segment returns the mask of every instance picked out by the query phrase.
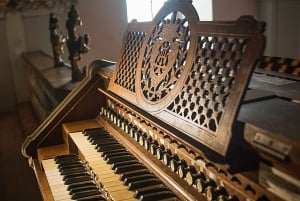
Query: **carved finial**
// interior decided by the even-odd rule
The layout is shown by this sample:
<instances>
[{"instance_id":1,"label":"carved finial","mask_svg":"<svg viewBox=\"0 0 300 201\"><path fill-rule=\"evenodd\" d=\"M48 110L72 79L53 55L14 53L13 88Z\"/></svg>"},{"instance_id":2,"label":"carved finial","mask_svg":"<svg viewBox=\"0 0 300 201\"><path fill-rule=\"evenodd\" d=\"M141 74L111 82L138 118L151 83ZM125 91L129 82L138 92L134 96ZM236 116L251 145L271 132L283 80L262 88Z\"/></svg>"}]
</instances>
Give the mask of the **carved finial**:
<instances>
[{"instance_id":1,"label":"carved finial","mask_svg":"<svg viewBox=\"0 0 300 201\"><path fill-rule=\"evenodd\" d=\"M75 33L77 26L81 26L82 22L74 5L72 5L68 14L68 19L66 23L66 27L68 31L67 48L68 46L69 54L69 59L71 63L72 71L72 80L73 82L83 80L81 79L85 76L85 72L81 72L78 63L81 59L81 54L84 53L88 52L89 50L88 44L90 40L88 35L84 34L83 36L79 36Z\"/></svg>"},{"instance_id":2,"label":"carved finial","mask_svg":"<svg viewBox=\"0 0 300 201\"><path fill-rule=\"evenodd\" d=\"M58 21L54 14L52 13L51 12L49 21L50 39L51 43L53 52L54 61L54 65L55 67L59 67L64 66L64 61L63 63L62 55L64 52L64 45L66 41L66 39L62 34L58 34L58 31L57 31L59 27L58 25Z\"/></svg>"}]
</instances>

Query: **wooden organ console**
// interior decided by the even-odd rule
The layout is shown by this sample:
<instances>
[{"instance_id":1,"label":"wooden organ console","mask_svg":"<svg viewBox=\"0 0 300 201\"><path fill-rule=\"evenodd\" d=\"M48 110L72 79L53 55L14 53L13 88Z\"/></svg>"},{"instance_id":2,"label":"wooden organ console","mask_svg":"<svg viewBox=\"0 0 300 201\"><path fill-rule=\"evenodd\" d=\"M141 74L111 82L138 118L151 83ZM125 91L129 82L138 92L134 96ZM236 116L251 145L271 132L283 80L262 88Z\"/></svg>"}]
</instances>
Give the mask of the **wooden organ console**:
<instances>
[{"instance_id":1,"label":"wooden organ console","mask_svg":"<svg viewBox=\"0 0 300 201\"><path fill-rule=\"evenodd\" d=\"M200 22L190 1L178 0L168 0L152 22L130 22L125 33L118 63L100 60L92 62L86 77L33 133L27 138L22 147L22 154L28 158L31 166L35 172L44 200L215 200L219 201L258 200L284 200L259 183L259 165L262 157L244 138L245 123L236 119L244 116L238 115L249 81L257 60L261 56L264 46L264 24L249 16L245 16L233 22Z\"/></svg>"}]
</instances>

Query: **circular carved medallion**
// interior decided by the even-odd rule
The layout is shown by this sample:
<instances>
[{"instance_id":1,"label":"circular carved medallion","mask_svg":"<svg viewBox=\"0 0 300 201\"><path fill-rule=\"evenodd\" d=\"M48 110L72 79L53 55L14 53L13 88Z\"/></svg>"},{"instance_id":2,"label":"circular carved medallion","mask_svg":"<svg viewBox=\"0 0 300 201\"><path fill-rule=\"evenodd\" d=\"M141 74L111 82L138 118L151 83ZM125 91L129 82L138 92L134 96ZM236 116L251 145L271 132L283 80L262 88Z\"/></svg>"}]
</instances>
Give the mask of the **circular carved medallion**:
<instances>
[{"instance_id":1,"label":"circular carved medallion","mask_svg":"<svg viewBox=\"0 0 300 201\"><path fill-rule=\"evenodd\" d=\"M190 41L190 33L187 20L181 12L175 12L160 20L154 28L147 42L145 49L143 61L141 66L140 79L140 87L145 100L151 103L157 103L167 96L169 92L173 89L183 73L186 62Z\"/></svg>"}]
</instances>

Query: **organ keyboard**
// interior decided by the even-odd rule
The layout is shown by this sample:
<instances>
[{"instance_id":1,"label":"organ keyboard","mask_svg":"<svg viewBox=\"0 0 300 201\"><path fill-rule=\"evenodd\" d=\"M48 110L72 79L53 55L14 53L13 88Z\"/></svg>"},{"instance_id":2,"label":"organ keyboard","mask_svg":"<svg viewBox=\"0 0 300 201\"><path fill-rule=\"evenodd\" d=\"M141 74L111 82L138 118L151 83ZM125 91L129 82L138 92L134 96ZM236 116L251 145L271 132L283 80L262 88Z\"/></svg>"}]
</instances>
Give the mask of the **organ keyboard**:
<instances>
[{"instance_id":1,"label":"organ keyboard","mask_svg":"<svg viewBox=\"0 0 300 201\"><path fill-rule=\"evenodd\" d=\"M131 153L126 150L126 148L116 141L105 132L105 136L101 136L102 128L99 132L95 132L99 135L92 137L98 139L101 143L94 143L97 145L92 145L84 135L80 132L70 134L70 137L79 148L79 151L95 172L98 172L100 182L105 186L106 192L115 200L134 200L134 194L135 190L143 189L147 187L149 188L153 185L152 189L155 189L158 185L160 190L165 189L164 192L157 192L158 195L152 193L152 199L148 193L148 200L156 200L160 197L165 199L170 198L169 200L177 200L175 195L165 187L163 187L163 184L148 171L146 167L139 162ZM137 179L135 182L133 179L134 177L125 177L130 173L140 173L136 175ZM129 191L124 184L126 179L129 190L133 190L133 191ZM109 143L102 143L109 137ZM147 200L143 194L144 198L139 200ZM123 163L127 161L127 165ZM138 175L144 177L137 177Z\"/></svg>"},{"instance_id":2,"label":"organ keyboard","mask_svg":"<svg viewBox=\"0 0 300 201\"><path fill-rule=\"evenodd\" d=\"M233 22L200 22L190 1L176 0L168 0L152 22L132 22L125 33L119 61L115 64L107 61L95 61L90 65L87 77L68 96L22 145L22 154L28 158L36 174L44 200L57 200L56 190L61 198L65 196L72 199L72 188L62 180L54 185L51 171L62 175L61 171L54 170L56 157L78 156L87 171L83 175L83 179L93 178L87 187L91 191L80 191L80 199L109 200L224 200L232 201L243 200L283 200L259 184L258 175L260 156L245 140L241 128L235 126L236 118L256 60L262 53L264 42L264 24L247 15ZM77 190L86 186L74 184ZM82 181L81 177L70 181ZM60 185L64 190L55 188Z\"/></svg>"},{"instance_id":3,"label":"organ keyboard","mask_svg":"<svg viewBox=\"0 0 300 201\"><path fill-rule=\"evenodd\" d=\"M79 159L78 156L70 155L61 155L63 156L58 156L54 159L47 159L42 161L45 173L48 179L53 196L55 200L106 200L99 189L98 185L95 180L94 176L90 170L90 168Z\"/></svg>"}]
</instances>

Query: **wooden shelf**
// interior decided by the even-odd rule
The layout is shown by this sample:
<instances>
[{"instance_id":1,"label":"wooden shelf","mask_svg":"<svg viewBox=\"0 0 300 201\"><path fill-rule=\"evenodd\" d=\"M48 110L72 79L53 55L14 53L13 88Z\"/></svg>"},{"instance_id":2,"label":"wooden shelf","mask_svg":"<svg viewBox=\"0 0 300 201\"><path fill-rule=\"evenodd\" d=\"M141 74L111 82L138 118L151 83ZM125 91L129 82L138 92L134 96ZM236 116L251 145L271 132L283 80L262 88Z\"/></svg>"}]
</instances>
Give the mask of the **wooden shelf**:
<instances>
[{"instance_id":1,"label":"wooden shelf","mask_svg":"<svg viewBox=\"0 0 300 201\"><path fill-rule=\"evenodd\" d=\"M54 67L53 58L41 51L35 51L31 52L27 52L23 54L23 58L25 63L26 70L26 74L28 82L30 94L30 99L34 109L39 121L43 121L53 110L70 92L74 88L79 84L77 83L73 83L71 76L71 70L69 66L58 67Z\"/></svg>"}]
</instances>

